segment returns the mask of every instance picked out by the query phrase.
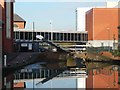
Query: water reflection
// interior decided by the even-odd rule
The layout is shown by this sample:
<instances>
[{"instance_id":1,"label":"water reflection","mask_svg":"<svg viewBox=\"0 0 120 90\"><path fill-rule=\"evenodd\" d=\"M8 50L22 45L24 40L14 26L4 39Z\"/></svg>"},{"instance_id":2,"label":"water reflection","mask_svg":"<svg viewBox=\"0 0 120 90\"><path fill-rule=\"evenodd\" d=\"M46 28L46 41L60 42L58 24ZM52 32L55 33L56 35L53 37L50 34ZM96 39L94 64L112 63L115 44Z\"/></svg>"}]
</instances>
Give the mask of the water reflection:
<instances>
[{"instance_id":1,"label":"water reflection","mask_svg":"<svg viewBox=\"0 0 120 90\"><path fill-rule=\"evenodd\" d=\"M120 66L116 65L111 65L107 63L87 63L88 77L86 81L87 87L85 88L113 88L111 89L115 88L118 89L120 85Z\"/></svg>"}]
</instances>

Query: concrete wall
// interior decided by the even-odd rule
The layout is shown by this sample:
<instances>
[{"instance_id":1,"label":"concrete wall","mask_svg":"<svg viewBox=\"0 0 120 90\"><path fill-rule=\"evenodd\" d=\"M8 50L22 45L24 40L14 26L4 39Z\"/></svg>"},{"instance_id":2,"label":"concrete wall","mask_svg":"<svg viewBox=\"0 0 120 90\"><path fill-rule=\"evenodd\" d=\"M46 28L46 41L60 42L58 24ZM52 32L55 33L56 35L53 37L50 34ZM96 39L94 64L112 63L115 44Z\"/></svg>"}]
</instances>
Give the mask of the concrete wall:
<instances>
[{"instance_id":1,"label":"concrete wall","mask_svg":"<svg viewBox=\"0 0 120 90\"><path fill-rule=\"evenodd\" d=\"M113 45L114 41L112 40L89 40L88 42L88 46L89 44L93 47L102 47L109 46L113 48L114 47ZM115 40L115 43L118 43L118 40ZM118 46L115 46L115 48L116 47ZM117 49L118 48L116 48L116 49Z\"/></svg>"}]
</instances>

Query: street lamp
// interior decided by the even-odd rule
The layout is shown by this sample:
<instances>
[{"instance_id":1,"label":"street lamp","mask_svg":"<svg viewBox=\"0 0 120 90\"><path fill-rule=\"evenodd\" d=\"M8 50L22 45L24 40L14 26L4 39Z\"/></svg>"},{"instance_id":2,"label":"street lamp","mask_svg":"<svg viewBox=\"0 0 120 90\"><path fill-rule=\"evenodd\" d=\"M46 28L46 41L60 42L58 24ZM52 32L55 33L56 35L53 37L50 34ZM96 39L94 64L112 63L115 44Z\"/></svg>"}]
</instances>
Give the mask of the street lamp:
<instances>
[{"instance_id":1,"label":"street lamp","mask_svg":"<svg viewBox=\"0 0 120 90\"><path fill-rule=\"evenodd\" d=\"M108 51L110 51L110 28L109 27L107 28L108 34Z\"/></svg>"},{"instance_id":2,"label":"street lamp","mask_svg":"<svg viewBox=\"0 0 120 90\"><path fill-rule=\"evenodd\" d=\"M53 35L52 28L53 30L52 20L50 20L50 24L51 36L51 42L53 39Z\"/></svg>"}]
</instances>

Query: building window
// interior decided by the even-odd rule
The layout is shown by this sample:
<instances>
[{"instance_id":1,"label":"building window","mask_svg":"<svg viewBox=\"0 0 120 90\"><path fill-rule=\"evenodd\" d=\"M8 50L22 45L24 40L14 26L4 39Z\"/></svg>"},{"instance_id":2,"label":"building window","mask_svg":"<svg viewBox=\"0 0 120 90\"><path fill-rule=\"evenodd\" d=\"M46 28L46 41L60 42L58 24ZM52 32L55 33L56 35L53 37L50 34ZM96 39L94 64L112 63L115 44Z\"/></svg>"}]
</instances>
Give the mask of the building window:
<instances>
[{"instance_id":1,"label":"building window","mask_svg":"<svg viewBox=\"0 0 120 90\"><path fill-rule=\"evenodd\" d=\"M45 40L48 40L49 38L49 36L48 32L45 32Z\"/></svg>"},{"instance_id":2,"label":"building window","mask_svg":"<svg viewBox=\"0 0 120 90\"><path fill-rule=\"evenodd\" d=\"M14 32L16 33L15 38L16 39L20 39L19 36L19 32Z\"/></svg>"},{"instance_id":3,"label":"building window","mask_svg":"<svg viewBox=\"0 0 120 90\"><path fill-rule=\"evenodd\" d=\"M64 33L64 41L67 41L67 33Z\"/></svg>"},{"instance_id":4,"label":"building window","mask_svg":"<svg viewBox=\"0 0 120 90\"><path fill-rule=\"evenodd\" d=\"M23 41L24 35L23 37L23 32L20 32L20 39L22 39Z\"/></svg>"},{"instance_id":5,"label":"building window","mask_svg":"<svg viewBox=\"0 0 120 90\"><path fill-rule=\"evenodd\" d=\"M56 39L57 34L55 33L53 33L53 40L57 40Z\"/></svg>"},{"instance_id":6,"label":"building window","mask_svg":"<svg viewBox=\"0 0 120 90\"><path fill-rule=\"evenodd\" d=\"M75 33L75 41L77 41L77 37L78 37L77 33Z\"/></svg>"},{"instance_id":7,"label":"building window","mask_svg":"<svg viewBox=\"0 0 120 90\"><path fill-rule=\"evenodd\" d=\"M71 41L74 41L74 33L71 33Z\"/></svg>"},{"instance_id":8,"label":"building window","mask_svg":"<svg viewBox=\"0 0 120 90\"><path fill-rule=\"evenodd\" d=\"M29 32L29 40L32 40L32 32Z\"/></svg>"},{"instance_id":9,"label":"building window","mask_svg":"<svg viewBox=\"0 0 120 90\"><path fill-rule=\"evenodd\" d=\"M6 38L11 38L11 2L9 1L7 2L6 3Z\"/></svg>"},{"instance_id":10,"label":"building window","mask_svg":"<svg viewBox=\"0 0 120 90\"><path fill-rule=\"evenodd\" d=\"M28 40L29 38L28 39L29 33L27 32L25 32L25 40Z\"/></svg>"}]
</instances>

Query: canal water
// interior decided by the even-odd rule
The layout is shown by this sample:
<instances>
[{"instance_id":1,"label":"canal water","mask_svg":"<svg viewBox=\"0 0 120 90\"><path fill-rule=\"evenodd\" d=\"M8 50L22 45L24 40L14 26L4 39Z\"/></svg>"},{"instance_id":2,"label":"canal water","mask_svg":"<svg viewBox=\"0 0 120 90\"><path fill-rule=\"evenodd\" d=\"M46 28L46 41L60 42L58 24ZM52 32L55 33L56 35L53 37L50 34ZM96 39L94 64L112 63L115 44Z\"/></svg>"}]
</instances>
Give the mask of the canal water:
<instances>
[{"instance_id":1,"label":"canal water","mask_svg":"<svg viewBox=\"0 0 120 90\"><path fill-rule=\"evenodd\" d=\"M110 88L114 89L113 88L117 89L120 88L120 66L118 65L114 65L106 63L98 63L90 62L92 63L87 63L87 66L88 76L86 80L86 88Z\"/></svg>"},{"instance_id":2,"label":"canal water","mask_svg":"<svg viewBox=\"0 0 120 90\"><path fill-rule=\"evenodd\" d=\"M24 74L22 72L20 76L20 72L19 74L18 72L15 77L16 77L14 81L16 83L21 82L25 82L26 89L27 88L71 88L75 89L80 88L86 89L93 88L100 88L102 89L107 88L116 89L120 89L120 66L118 65L114 65L106 63L102 63L90 62L92 63L88 62L90 63L86 63L86 67L85 72L87 73L81 74L76 74L76 76L72 74L70 77L67 72L67 76L64 72L64 75L58 76L60 77L57 76L51 79L45 83L43 84L39 84L37 85L35 84L43 80L44 76L40 77L39 77L40 75L41 74L36 71L35 78L33 73L31 73L32 76L33 74L33 78L31 75L31 79L30 77L30 73ZM46 71L44 73L44 69L42 72L44 75ZM49 74L47 72L45 76ZM24 76L22 77L21 77L22 74ZM54 71L54 73L56 72L58 71ZM27 75L28 77L25 76ZM81 71L83 71L82 69Z\"/></svg>"}]
</instances>

